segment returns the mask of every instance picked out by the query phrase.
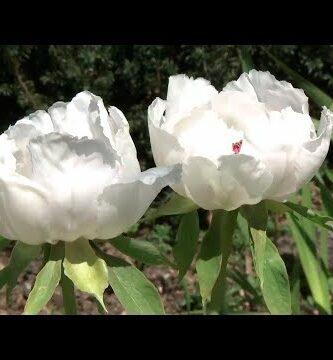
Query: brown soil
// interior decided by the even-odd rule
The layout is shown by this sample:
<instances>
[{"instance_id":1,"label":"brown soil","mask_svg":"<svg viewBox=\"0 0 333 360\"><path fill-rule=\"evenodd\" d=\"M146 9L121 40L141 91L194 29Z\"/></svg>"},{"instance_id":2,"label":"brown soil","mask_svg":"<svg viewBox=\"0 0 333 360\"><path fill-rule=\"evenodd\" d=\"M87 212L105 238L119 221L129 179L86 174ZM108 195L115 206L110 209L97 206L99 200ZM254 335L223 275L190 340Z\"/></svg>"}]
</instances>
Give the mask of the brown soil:
<instances>
[{"instance_id":1,"label":"brown soil","mask_svg":"<svg viewBox=\"0 0 333 360\"><path fill-rule=\"evenodd\" d=\"M177 271L166 267L150 266L145 266L144 272L148 279L154 283L160 294L167 314L186 313L182 305L184 298L184 290L177 277ZM12 293L12 303L6 304L6 286L0 290L0 315L13 314L22 314L27 299L41 265L41 257L31 263L24 273L20 275L17 285ZM76 294L77 308L78 314L86 315L95 314L99 314L93 297L76 289ZM126 312L113 293L111 288L107 288L104 296L105 304L108 310L108 315L125 315ZM62 314L62 298L60 286L55 292L51 300L39 314ZM187 287L190 294L196 292L195 287L195 278L194 269L190 269L187 277L188 283ZM10 250L0 251L0 270L7 265L10 255ZM131 262L129 258L124 257L106 242L102 249L113 255L120 256Z\"/></svg>"}]
</instances>

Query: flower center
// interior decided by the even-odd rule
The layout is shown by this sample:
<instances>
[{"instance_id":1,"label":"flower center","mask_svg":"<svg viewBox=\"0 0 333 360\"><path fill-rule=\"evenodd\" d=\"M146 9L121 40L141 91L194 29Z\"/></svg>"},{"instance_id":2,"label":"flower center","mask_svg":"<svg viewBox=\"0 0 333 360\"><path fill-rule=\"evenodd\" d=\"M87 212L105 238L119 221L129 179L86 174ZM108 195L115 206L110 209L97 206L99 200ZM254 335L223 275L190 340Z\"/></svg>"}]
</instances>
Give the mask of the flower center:
<instances>
[{"instance_id":1,"label":"flower center","mask_svg":"<svg viewBox=\"0 0 333 360\"><path fill-rule=\"evenodd\" d=\"M239 154L239 153L241 149L242 144L242 140L239 141L234 143L232 143L232 150L234 153L235 154Z\"/></svg>"}]
</instances>

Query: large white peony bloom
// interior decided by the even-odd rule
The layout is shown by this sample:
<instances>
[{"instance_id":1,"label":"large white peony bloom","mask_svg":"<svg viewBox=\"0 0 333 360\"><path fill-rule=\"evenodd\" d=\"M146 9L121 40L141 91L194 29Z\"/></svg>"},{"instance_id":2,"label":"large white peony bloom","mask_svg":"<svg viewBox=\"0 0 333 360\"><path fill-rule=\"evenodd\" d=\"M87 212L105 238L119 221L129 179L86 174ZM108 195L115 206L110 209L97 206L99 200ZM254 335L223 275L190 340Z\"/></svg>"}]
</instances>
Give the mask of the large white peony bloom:
<instances>
[{"instance_id":1,"label":"large white peony bloom","mask_svg":"<svg viewBox=\"0 0 333 360\"><path fill-rule=\"evenodd\" d=\"M183 164L183 172L181 181L172 187L176 192L191 199L202 208L231 210L245 204L255 204L264 199L285 200L312 178L323 162L328 151L332 127L333 113L324 108L317 134L308 111L308 99L302 90L293 88L290 83L279 81L268 72L252 70L241 75L238 80L228 83L220 93L206 80L201 78L195 79L180 75L170 77L166 102L158 98L148 108L149 131L154 158L157 165Z\"/></svg>"},{"instance_id":2,"label":"large white peony bloom","mask_svg":"<svg viewBox=\"0 0 333 360\"><path fill-rule=\"evenodd\" d=\"M70 103L57 102L46 111L38 111L19 121L0 136L0 234L9 239L18 240L29 244L54 243L59 240L73 241L81 237L89 239L105 239L114 237L126 230L139 219L162 188L167 185L179 180L180 167L170 167L154 168L141 173L136 154L136 150L129 133L128 123L121 111L111 106L108 113L101 98L86 91L77 94Z\"/></svg>"}]
</instances>

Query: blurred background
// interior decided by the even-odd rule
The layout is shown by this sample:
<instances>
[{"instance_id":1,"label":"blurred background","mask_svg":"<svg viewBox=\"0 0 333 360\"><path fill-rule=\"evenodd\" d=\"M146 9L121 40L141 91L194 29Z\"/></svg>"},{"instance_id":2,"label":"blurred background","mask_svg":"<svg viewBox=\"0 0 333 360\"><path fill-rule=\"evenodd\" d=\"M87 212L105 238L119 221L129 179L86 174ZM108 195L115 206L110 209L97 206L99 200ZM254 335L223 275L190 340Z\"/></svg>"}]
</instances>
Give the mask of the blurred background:
<instances>
[{"instance_id":1,"label":"blurred background","mask_svg":"<svg viewBox=\"0 0 333 360\"><path fill-rule=\"evenodd\" d=\"M17 46L0 46L0 127L1 133L24 116L38 109L46 109L56 101L70 101L75 94L83 90L88 90L102 97L106 106L114 105L123 111L130 124L131 134L136 145L139 159L143 170L154 165L150 147L147 123L147 108L156 97L166 98L168 76L184 72L190 76L207 78L219 91L229 81L237 79L244 69L244 54L251 59L257 70L268 70L280 80L287 80L299 88L295 77L276 61L272 55L327 94L333 96L333 46L289 45L276 46L190 45L107 45L54 46L21 45ZM329 313L332 306L333 276L332 237L326 230L319 231L304 221L308 234L301 234L295 230L294 224L284 215L271 214L269 229L270 238L276 243L286 263L292 288L294 313L318 314ZM229 304L231 312L267 312L259 290L259 285L254 273L249 246L239 230L235 238L233 254L229 268ZM195 314L201 312L201 302L193 267L184 280L179 284L175 270L162 267L151 267L135 263L154 283L161 294L167 313ZM332 216L333 212L331 163L333 159L331 150L319 178L315 180L293 199ZM175 241L179 217L172 216L134 226L127 235L152 241L166 253L170 253ZM21 313L41 263L38 259L20 279L10 303L6 305L4 288L0 292L0 314ZM312 242L312 256L309 262L314 265L308 270L304 256L300 259L300 250L292 238L292 234ZM77 292L79 313L92 314L98 312L93 300L89 295ZM106 297L106 303L110 314L120 314L125 312L109 288ZM57 292L43 313L62 313L61 293ZM322 103L310 97L310 115L319 120ZM0 270L8 263L12 242L0 252ZM199 210L201 231L205 231L209 223L209 212ZM160 194L153 206L157 205L169 196L170 190L166 189ZM106 242L104 247L109 253L117 252ZM318 288L317 281L322 283Z\"/></svg>"}]
</instances>

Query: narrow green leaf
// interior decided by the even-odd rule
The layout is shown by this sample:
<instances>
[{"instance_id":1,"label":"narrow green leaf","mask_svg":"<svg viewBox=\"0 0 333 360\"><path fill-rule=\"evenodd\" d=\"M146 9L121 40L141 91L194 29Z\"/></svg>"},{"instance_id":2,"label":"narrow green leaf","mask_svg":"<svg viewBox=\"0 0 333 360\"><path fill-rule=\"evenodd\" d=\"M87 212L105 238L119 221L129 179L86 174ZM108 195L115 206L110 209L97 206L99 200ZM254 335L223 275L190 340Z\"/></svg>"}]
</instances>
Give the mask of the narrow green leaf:
<instances>
[{"instance_id":1,"label":"narrow green leaf","mask_svg":"<svg viewBox=\"0 0 333 360\"><path fill-rule=\"evenodd\" d=\"M65 275L63 265L62 268L62 274L60 283L62 290L63 301L64 313L67 315L75 315L77 314L76 305L75 294L74 285L72 281Z\"/></svg>"},{"instance_id":2,"label":"narrow green leaf","mask_svg":"<svg viewBox=\"0 0 333 360\"><path fill-rule=\"evenodd\" d=\"M181 280L185 275L191 264L196 252L198 239L199 235L199 221L197 211L194 211L187 214L183 215L178 230L176 238L176 244L173 249L173 253L178 265L179 269L179 279Z\"/></svg>"},{"instance_id":3,"label":"narrow green leaf","mask_svg":"<svg viewBox=\"0 0 333 360\"><path fill-rule=\"evenodd\" d=\"M150 242L147 241L134 239L122 235L108 241L113 245L113 246L124 254L131 257L136 260L144 263L150 265L163 265L175 267L175 265L164 256L157 247Z\"/></svg>"},{"instance_id":4,"label":"narrow green leaf","mask_svg":"<svg viewBox=\"0 0 333 360\"><path fill-rule=\"evenodd\" d=\"M327 229L323 228L321 229L320 230L319 247L319 251L320 257L323 262L325 269L328 269L329 264L328 263L329 259L328 248L328 236L329 234Z\"/></svg>"},{"instance_id":5,"label":"narrow green leaf","mask_svg":"<svg viewBox=\"0 0 333 360\"><path fill-rule=\"evenodd\" d=\"M33 260L37 257L41 250L41 246L37 245L33 246L17 241L13 249L11 256L10 261L7 267L3 269L5 274L7 273L6 278L7 276L7 300L11 299L10 298L11 292L16 285L19 276L26 268L30 263ZM0 289L1 287L1 279L0 281Z\"/></svg>"},{"instance_id":6,"label":"narrow green leaf","mask_svg":"<svg viewBox=\"0 0 333 360\"><path fill-rule=\"evenodd\" d=\"M107 313L103 299L103 294L108 285L108 270L105 261L97 256L86 239L80 239L73 242L65 242L65 258L63 263L65 275L70 279L79 290L92 294L101 304Z\"/></svg>"},{"instance_id":7,"label":"narrow green leaf","mask_svg":"<svg viewBox=\"0 0 333 360\"><path fill-rule=\"evenodd\" d=\"M333 182L333 172L332 170L327 168L328 167L324 167L324 172L327 177L332 184Z\"/></svg>"},{"instance_id":8,"label":"narrow green leaf","mask_svg":"<svg viewBox=\"0 0 333 360\"><path fill-rule=\"evenodd\" d=\"M324 183L320 181L319 184L319 186L323 203L327 213L330 217L333 217L333 197L331 193L327 187ZM331 219L329 223L330 227L328 227L328 230L333 230L333 218L329 218Z\"/></svg>"},{"instance_id":9,"label":"narrow green leaf","mask_svg":"<svg viewBox=\"0 0 333 360\"><path fill-rule=\"evenodd\" d=\"M150 221L163 216L176 215L184 214L195 210L199 208L196 204L194 204L191 200L180 195L176 193L173 193L168 200L157 209L150 209L149 213L145 216L144 220Z\"/></svg>"},{"instance_id":10,"label":"narrow green leaf","mask_svg":"<svg viewBox=\"0 0 333 360\"><path fill-rule=\"evenodd\" d=\"M287 74L292 78L296 85L305 91L306 95L310 97L319 107L326 106L332 109L333 107L333 99L314 84L304 78L296 72L290 68L287 64L280 60L271 53L265 48L263 46L263 49L272 60Z\"/></svg>"},{"instance_id":11,"label":"narrow green leaf","mask_svg":"<svg viewBox=\"0 0 333 360\"><path fill-rule=\"evenodd\" d=\"M302 199L302 205L308 208L312 207L312 198L311 183L307 183L309 184L304 185L301 191ZM311 238L314 242L315 244L316 240L316 229L313 223L304 219L301 219L304 230L308 233L310 240Z\"/></svg>"},{"instance_id":12,"label":"narrow green leaf","mask_svg":"<svg viewBox=\"0 0 333 360\"><path fill-rule=\"evenodd\" d=\"M242 71L247 73L254 68L254 66L251 54L250 53L247 46L241 45L239 46L238 47L238 52L241 64L242 70Z\"/></svg>"},{"instance_id":13,"label":"narrow green leaf","mask_svg":"<svg viewBox=\"0 0 333 360\"><path fill-rule=\"evenodd\" d=\"M207 304L211 299L211 295L215 284L219 276L221 269L225 271L227 260L230 254L232 235L236 224L237 214L237 210L229 212L222 210L214 210L213 215L212 222L209 229L205 235L201 247L200 252L197 259L196 266L199 282L200 291L204 308Z\"/></svg>"},{"instance_id":14,"label":"narrow green leaf","mask_svg":"<svg viewBox=\"0 0 333 360\"><path fill-rule=\"evenodd\" d=\"M158 292L154 285L147 279L143 273L139 271L136 267L132 266L122 259L109 255L103 252L95 245L92 246L100 257L104 259L108 266L108 278L110 285L118 299L129 314L148 315L152 314L159 315L165 314L163 306Z\"/></svg>"},{"instance_id":15,"label":"narrow green leaf","mask_svg":"<svg viewBox=\"0 0 333 360\"><path fill-rule=\"evenodd\" d=\"M281 209L281 212L288 212L292 214L295 212L296 213L321 226L329 230L333 230L333 217L321 215L313 210L301 205L290 202L280 203L270 200L266 202L267 208L273 211L277 209ZM324 202L324 195L323 200Z\"/></svg>"},{"instance_id":16,"label":"narrow green leaf","mask_svg":"<svg viewBox=\"0 0 333 360\"><path fill-rule=\"evenodd\" d=\"M317 258L316 253L316 249L312 241L292 214L288 214L288 218L294 240L295 240L303 269L313 297L319 308L329 314L331 313L330 299L329 292L328 282L320 263Z\"/></svg>"},{"instance_id":17,"label":"narrow green leaf","mask_svg":"<svg viewBox=\"0 0 333 360\"><path fill-rule=\"evenodd\" d=\"M290 283L291 289L291 303L292 313L296 315L297 315L301 314L301 310L300 303L301 299L300 288L300 263L298 259L297 258L294 264L291 276L291 285Z\"/></svg>"},{"instance_id":18,"label":"narrow green leaf","mask_svg":"<svg viewBox=\"0 0 333 360\"><path fill-rule=\"evenodd\" d=\"M29 295L25 306L24 313L32 315L38 314L49 301L58 285L61 278L61 270L62 262L64 255L64 244L60 242L56 245L51 247L50 252L49 259L41 270L37 275L35 283L33 288Z\"/></svg>"}]
</instances>

